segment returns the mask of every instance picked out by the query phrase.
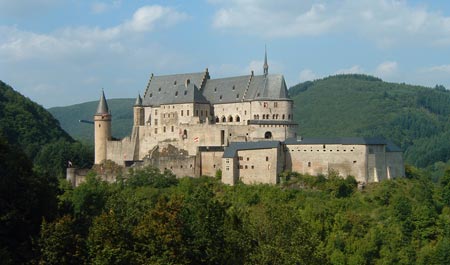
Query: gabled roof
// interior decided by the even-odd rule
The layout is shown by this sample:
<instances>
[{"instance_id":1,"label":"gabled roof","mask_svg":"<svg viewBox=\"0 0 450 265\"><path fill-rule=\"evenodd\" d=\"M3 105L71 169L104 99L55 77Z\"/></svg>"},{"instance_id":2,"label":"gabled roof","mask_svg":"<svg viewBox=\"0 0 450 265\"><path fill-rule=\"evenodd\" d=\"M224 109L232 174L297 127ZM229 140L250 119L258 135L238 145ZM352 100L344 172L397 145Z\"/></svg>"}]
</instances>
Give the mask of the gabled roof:
<instances>
[{"instance_id":1,"label":"gabled roof","mask_svg":"<svg viewBox=\"0 0 450 265\"><path fill-rule=\"evenodd\" d=\"M189 85L194 84L197 88L201 86L203 80L208 73L209 72L202 72L198 73L193 73L181 74L158 76L152 76L147 87L144 97L143 102L143 106L158 106L162 104L167 104L171 103L169 95L174 97L175 90L181 90L181 86L185 86L186 82L189 82Z\"/></svg>"},{"instance_id":2,"label":"gabled roof","mask_svg":"<svg viewBox=\"0 0 450 265\"><path fill-rule=\"evenodd\" d=\"M171 104L196 102L194 101L186 101L187 98L180 99L175 97L176 90L182 90L181 86L186 86L186 83L195 85L198 91L194 96L193 100L212 104L231 103L254 100L284 100L289 99L285 81L283 75L258 75L260 76L248 75L214 79L210 79L208 71L201 73L180 74L161 76L152 76L149 81L142 104L145 106L159 106L163 104Z\"/></svg>"},{"instance_id":3,"label":"gabled roof","mask_svg":"<svg viewBox=\"0 0 450 265\"><path fill-rule=\"evenodd\" d=\"M249 75L244 75L246 76L228 77L229 78L211 79L207 80L203 93L205 97L211 104L224 103L240 102L243 100L245 92L247 88L248 83L251 76Z\"/></svg>"},{"instance_id":4,"label":"gabled roof","mask_svg":"<svg viewBox=\"0 0 450 265\"><path fill-rule=\"evenodd\" d=\"M185 84L181 84L173 86L166 87L166 88L156 92L151 92L147 95L150 103L151 101L151 106L158 106L166 104L196 103L208 103L204 97L195 84L191 83L186 86Z\"/></svg>"},{"instance_id":5,"label":"gabled roof","mask_svg":"<svg viewBox=\"0 0 450 265\"><path fill-rule=\"evenodd\" d=\"M242 150L248 150L269 149L276 148L280 145L280 141L258 141L256 142L233 142L227 147L226 148L223 154L223 158L233 158L236 154L237 151Z\"/></svg>"},{"instance_id":6,"label":"gabled roof","mask_svg":"<svg viewBox=\"0 0 450 265\"><path fill-rule=\"evenodd\" d=\"M102 92L97 109L96 114L109 114L109 110L106 99L105 100L105 95L103 89Z\"/></svg>"}]
</instances>

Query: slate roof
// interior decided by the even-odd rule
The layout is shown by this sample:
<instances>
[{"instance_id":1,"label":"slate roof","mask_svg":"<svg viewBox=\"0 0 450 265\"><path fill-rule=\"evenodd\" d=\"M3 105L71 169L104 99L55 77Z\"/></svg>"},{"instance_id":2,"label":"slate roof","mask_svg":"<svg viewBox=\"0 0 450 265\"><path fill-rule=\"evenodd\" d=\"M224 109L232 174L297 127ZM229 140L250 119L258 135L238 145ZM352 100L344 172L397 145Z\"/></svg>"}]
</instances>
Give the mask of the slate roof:
<instances>
[{"instance_id":1,"label":"slate roof","mask_svg":"<svg viewBox=\"0 0 450 265\"><path fill-rule=\"evenodd\" d=\"M208 103L208 102L199 90L195 84L191 83L185 87L184 81L182 84L172 85L165 88L161 88L161 91L150 92L146 95L147 101L147 105L154 106L159 106L165 104L170 104L193 103Z\"/></svg>"},{"instance_id":2,"label":"slate roof","mask_svg":"<svg viewBox=\"0 0 450 265\"><path fill-rule=\"evenodd\" d=\"M136 99L135 105L133 106L142 106L142 99L139 93L138 96Z\"/></svg>"},{"instance_id":3,"label":"slate roof","mask_svg":"<svg viewBox=\"0 0 450 265\"><path fill-rule=\"evenodd\" d=\"M337 137L335 138L305 138L301 140L295 139L297 138L292 138L286 139L285 143L289 145L295 145L293 144L301 145L320 144L318 145L329 144L355 145L386 145L386 152L403 152L400 148L391 142L381 137L347 137L341 138Z\"/></svg>"},{"instance_id":4,"label":"slate roof","mask_svg":"<svg viewBox=\"0 0 450 265\"><path fill-rule=\"evenodd\" d=\"M102 92L97 109L96 114L108 114L109 112L109 110L107 102L105 98L105 95L103 89Z\"/></svg>"},{"instance_id":5,"label":"slate roof","mask_svg":"<svg viewBox=\"0 0 450 265\"><path fill-rule=\"evenodd\" d=\"M175 98L175 92L176 90L180 91L182 86L186 86L185 85L186 80L189 80L189 85L194 85L198 88L202 85L202 81L205 76L206 72L202 72L198 73L191 73L170 75L156 76L152 76L147 87L144 97L143 102L143 106L158 106L162 104L180 103L180 98Z\"/></svg>"},{"instance_id":6,"label":"slate roof","mask_svg":"<svg viewBox=\"0 0 450 265\"><path fill-rule=\"evenodd\" d=\"M209 79L209 73L206 71L202 73L181 74L161 76L152 76L146 90L143 101L143 106L159 106L163 104L172 104L194 102L201 102L213 104L230 103L253 100L289 100L286 83L283 75L260 75L258 76L250 75L213 79ZM182 87L189 78L189 84L194 84L200 93L195 92L194 97L189 101L190 97L175 97L176 90L182 90L181 85Z\"/></svg>"},{"instance_id":7,"label":"slate roof","mask_svg":"<svg viewBox=\"0 0 450 265\"><path fill-rule=\"evenodd\" d=\"M226 148L223 154L223 158L233 158L238 150L250 150L265 149L269 149L276 148L280 145L280 141L259 141L255 142L233 142L227 147Z\"/></svg>"},{"instance_id":8,"label":"slate roof","mask_svg":"<svg viewBox=\"0 0 450 265\"><path fill-rule=\"evenodd\" d=\"M248 120L248 124L261 125L299 125L293 121L275 120Z\"/></svg>"}]
</instances>

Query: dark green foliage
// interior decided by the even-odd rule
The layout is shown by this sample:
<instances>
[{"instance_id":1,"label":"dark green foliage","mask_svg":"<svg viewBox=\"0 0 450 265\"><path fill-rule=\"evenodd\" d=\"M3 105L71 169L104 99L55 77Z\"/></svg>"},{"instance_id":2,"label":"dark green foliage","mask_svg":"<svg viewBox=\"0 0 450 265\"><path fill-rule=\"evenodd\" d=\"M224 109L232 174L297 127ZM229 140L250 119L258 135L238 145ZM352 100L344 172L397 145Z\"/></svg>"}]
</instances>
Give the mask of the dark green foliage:
<instances>
[{"instance_id":1,"label":"dark green foliage","mask_svg":"<svg viewBox=\"0 0 450 265\"><path fill-rule=\"evenodd\" d=\"M419 167L431 166L440 161L444 163L450 159L450 110L450 94L448 90L428 88L403 84L388 83L374 77L362 75L338 75L311 82L306 82L292 87L289 92L294 102L294 118L299 124L299 130L298 134L304 137L321 137L382 136L391 140L405 150L405 161Z\"/></svg>"},{"instance_id":2,"label":"dark green foliage","mask_svg":"<svg viewBox=\"0 0 450 265\"><path fill-rule=\"evenodd\" d=\"M92 121L98 105L98 101L89 102L63 107L54 107L47 110L60 122L62 128L71 134L72 137L78 140L92 144L94 143L93 125L85 123L79 123L79 120L85 120ZM133 122L133 106L135 102L135 99L108 99L108 105L113 116L112 129L113 136L117 138L122 138L128 135L130 135Z\"/></svg>"},{"instance_id":3,"label":"dark green foliage","mask_svg":"<svg viewBox=\"0 0 450 265\"><path fill-rule=\"evenodd\" d=\"M445 202L450 171L444 176L440 176L441 182L438 187L421 171L409 166L410 179L399 179L368 184L364 190L357 190L354 177L340 178L333 171L327 176L316 177L294 173L282 173L285 181L282 185L245 185L227 186L210 177L173 179L173 175L149 168L132 171L130 178L116 183L108 184L91 176L86 183L75 189L67 189L60 199L66 203L72 204L72 211L51 222L45 223L39 242L41 252L39 260L50 263L59 257L67 263L76 262L87 264L415 264L449 264L450 207Z\"/></svg>"},{"instance_id":4,"label":"dark green foliage","mask_svg":"<svg viewBox=\"0 0 450 265\"><path fill-rule=\"evenodd\" d=\"M56 212L55 179L33 172L31 162L28 158L20 149L15 146L9 145L6 140L0 137L0 260L5 264L13 264L25 262L32 257L31 244L31 239L38 234L40 223L43 217L50 217Z\"/></svg>"},{"instance_id":5,"label":"dark green foliage","mask_svg":"<svg viewBox=\"0 0 450 265\"><path fill-rule=\"evenodd\" d=\"M163 173L160 172L159 169L152 167L146 167L142 169L130 169L130 176L127 180L125 185L133 187L146 186L150 186L156 188L166 188L177 184L178 182L175 175L171 171L167 171Z\"/></svg>"},{"instance_id":6,"label":"dark green foliage","mask_svg":"<svg viewBox=\"0 0 450 265\"><path fill-rule=\"evenodd\" d=\"M93 148L81 145L73 140L65 131L60 128L59 123L47 110L16 92L11 87L0 81L0 136L5 137L10 144L14 145L23 150L28 157L32 160L35 168L41 174L53 177L61 177L65 175L65 170L70 159L75 167L91 167L93 159Z\"/></svg>"}]
</instances>

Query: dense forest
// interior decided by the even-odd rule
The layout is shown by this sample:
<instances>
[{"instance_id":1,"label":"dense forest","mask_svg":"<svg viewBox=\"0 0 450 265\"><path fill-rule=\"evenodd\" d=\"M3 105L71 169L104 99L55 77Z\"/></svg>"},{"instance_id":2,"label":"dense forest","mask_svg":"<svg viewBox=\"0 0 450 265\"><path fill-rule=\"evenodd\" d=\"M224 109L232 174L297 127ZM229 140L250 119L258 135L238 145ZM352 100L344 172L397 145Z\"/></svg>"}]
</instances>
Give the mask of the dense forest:
<instances>
[{"instance_id":1,"label":"dense forest","mask_svg":"<svg viewBox=\"0 0 450 265\"><path fill-rule=\"evenodd\" d=\"M58 215L55 220L43 222L37 244L38 251L36 261L44 264L290 264L448 264L450 260L450 169L441 179L439 185L434 184L414 168L408 168L408 178L388 181L369 185L363 190L357 190L355 178L349 177L343 179L333 175L314 177L288 173L283 175L283 183L279 185L238 185L233 187L222 184L218 178L207 177L178 179L168 171L163 173L151 168L132 171L127 179L111 184L101 181L92 174L85 183L74 189L62 181L61 194L58 198Z\"/></svg>"},{"instance_id":2,"label":"dense forest","mask_svg":"<svg viewBox=\"0 0 450 265\"><path fill-rule=\"evenodd\" d=\"M430 170L430 165L421 169L407 165L405 178L369 184L363 189L358 189L354 177L339 178L334 172L327 176L309 176L284 171L279 185L225 185L220 182L220 170L215 177L177 178L170 172L162 172L150 167L120 173L117 183L108 183L100 180L93 169L85 183L74 189L64 178L64 169L69 159L76 165L90 167L93 159L92 148L75 141L60 128L58 122L42 108L24 97L5 84L0 82L0 258L1 264L335 264L450 264L450 168L441 162L439 170ZM402 89L395 91L395 84L386 93L394 99L397 92L403 95L395 100L402 102L406 96L413 105L404 105L401 109L422 110L424 119L411 119L399 125L415 129L396 132L410 138L414 147L417 137L427 142L427 135L436 140L428 143L430 149L448 132L448 113L436 101L446 102L448 93L439 87L408 94ZM291 92L297 107L299 97L320 89L311 84L305 88L294 88ZM361 76L332 78L366 82L382 82L376 78ZM438 130L423 126L423 131L417 129L417 121L427 125L431 116ZM390 125L390 111L384 110L373 115L388 115L382 121ZM443 159L437 157L435 161L445 161L448 152L442 149ZM105 165L104 171L121 169ZM369 116L369 122L380 122L373 117ZM377 96L373 96L373 102L381 101ZM311 83L318 85L324 79ZM363 131L359 125L354 128ZM325 131L319 136L327 136ZM409 135L416 130L418 134Z\"/></svg>"},{"instance_id":3,"label":"dense forest","mask_svg":"<svg viewBox=\"0 0 450 265\"><path fill-rule=\"evenodd\" d=\"M42 107L23 96L4 83L0 81L0 258L1 264L20 264L33 259L35 254L32 243L38 236L43 218L51 221L57 214L57 198L59 181L65 176L65 172L69 159L75 165L82 167L91 167L93 159L93 148L74 141L59 125L58 121Z\"/></svg>"}]
</instances>

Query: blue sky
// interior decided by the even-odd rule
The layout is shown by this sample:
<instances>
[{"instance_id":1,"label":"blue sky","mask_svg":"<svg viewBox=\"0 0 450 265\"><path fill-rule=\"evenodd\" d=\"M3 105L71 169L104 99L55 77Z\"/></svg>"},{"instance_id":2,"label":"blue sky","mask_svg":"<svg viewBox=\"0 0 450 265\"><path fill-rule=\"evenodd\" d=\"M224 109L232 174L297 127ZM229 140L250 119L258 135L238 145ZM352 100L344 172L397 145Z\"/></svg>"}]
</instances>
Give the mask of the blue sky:
<instances>
[{"instance_id":1,"label":"blue sky","mask_svg":"<svg viewBox=\"0 0 450 265\"><path fill-rule=\"evenodd\" d=\"M363 73L377 76L387 81L432 86L440 83L450 89L450 5L447 1L341 0L316 1L282 0L277 1L255 0L151 1L13 0L0 0L0 79L44 107L63 106L98 99L103 87L108 98L136 97L137 93L143 94L150 74L167 74L204 71L208 67L212 78L248 74L253 70L259 75L262 71L264 45L268 45L269 73L283 73L289 86L339 73Z\"/></svg>"}]
</instances>

